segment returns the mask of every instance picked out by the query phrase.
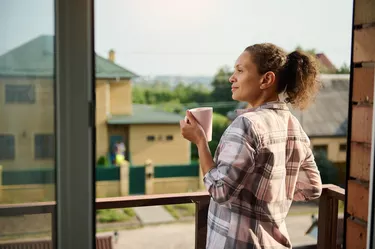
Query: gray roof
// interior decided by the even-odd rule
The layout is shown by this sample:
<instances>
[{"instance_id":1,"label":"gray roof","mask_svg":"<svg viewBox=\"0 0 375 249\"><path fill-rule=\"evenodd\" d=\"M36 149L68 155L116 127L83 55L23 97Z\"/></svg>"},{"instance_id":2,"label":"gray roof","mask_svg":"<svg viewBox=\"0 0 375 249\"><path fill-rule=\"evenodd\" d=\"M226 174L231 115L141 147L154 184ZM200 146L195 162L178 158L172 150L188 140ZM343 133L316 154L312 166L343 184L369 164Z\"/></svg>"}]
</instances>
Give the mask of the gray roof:
<instances>
[{"instance_id":1,"label":"gray roof","mask_svg":"<svg viewBox=\"0 0 375 249\"><path fill-rule=\"evenodd\" d=\"M307 135L311 137L338 136L346 136L347 132L348 113L349 103L349 75L322 75L321 79L323 86L316 98L309 108L303 111L294 110L290 108L291 112L294 114L301 124ZM228 113L228 118L233 119L236 115L232 112Z\"/></svg>"},{"instance_id":2,"label":"gray roof","mask_svg":"<svg viewBox=\"0 0 375 249\"><path fill-rule=\"evenodd\" d=\"M43 35L27 42L16 48L0 56L0 76L3 76L52 77L54 73L54 36ZM122 79L129 79L137 76L137 75L122 67L100 56L96 55L95 57L96 63L96 78Z\"/></svg>"},{"instance_id":3,"label":"gray roof","mask_svg":"<svg viewBox=\"0 0 375 249\"><path fill-rule=\"evenodd\" d=\"M163 111L156 108L152 106L136 104L133 104L133 115L114 115L108 119L107 123L110 124L178 124L180 120L184 119L184 117L180 115Z\"/></svg>"}]
</instances>

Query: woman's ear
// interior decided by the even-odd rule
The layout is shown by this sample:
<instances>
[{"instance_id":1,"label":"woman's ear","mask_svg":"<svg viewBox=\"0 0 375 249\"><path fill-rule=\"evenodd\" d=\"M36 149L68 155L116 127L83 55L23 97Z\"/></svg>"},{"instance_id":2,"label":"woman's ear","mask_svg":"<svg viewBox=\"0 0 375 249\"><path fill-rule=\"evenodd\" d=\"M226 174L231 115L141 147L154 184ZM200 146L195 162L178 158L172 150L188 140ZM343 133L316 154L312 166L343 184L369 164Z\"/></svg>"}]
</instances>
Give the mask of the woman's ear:
<instances>
[{"instance_id":1,"label":"woman's ear","mask_svg":"<svg viewBox=\"0 0 375 249\"><path fill-rule=\"evenodd\" d=\"M268 71L270 72L268 72L263 75L260 87L261 90L266 89L270 87L275 83L276 77L274 72Z\"/></svg>"}]
</instances>

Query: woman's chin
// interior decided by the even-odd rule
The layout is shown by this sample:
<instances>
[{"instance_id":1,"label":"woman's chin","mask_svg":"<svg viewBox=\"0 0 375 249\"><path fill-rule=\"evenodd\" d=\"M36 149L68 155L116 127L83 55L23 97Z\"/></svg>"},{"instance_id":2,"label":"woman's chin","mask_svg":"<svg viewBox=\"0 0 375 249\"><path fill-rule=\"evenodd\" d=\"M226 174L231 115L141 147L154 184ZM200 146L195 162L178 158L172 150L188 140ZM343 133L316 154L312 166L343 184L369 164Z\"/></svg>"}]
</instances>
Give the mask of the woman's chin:
<instances>
[{"instance_id":1,"label":"woman's chin","mask_svg":"<svg viewBox=\"0 0 375 249\"><path fill-rule=\"evenodd\" d=\"M237 95L235 94L237 93L233 93L232 95L232 99L235 101L244 101Z\"/></svg>"}]
</instances>

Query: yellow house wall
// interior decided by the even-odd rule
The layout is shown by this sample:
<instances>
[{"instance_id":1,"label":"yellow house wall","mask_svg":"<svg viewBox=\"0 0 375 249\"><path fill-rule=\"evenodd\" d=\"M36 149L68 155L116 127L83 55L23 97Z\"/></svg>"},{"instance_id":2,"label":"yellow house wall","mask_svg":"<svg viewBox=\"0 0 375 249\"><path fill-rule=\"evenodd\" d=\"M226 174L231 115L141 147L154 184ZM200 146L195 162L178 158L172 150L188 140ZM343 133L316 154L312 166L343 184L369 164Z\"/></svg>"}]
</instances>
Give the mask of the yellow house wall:
<instances>
[{"instance_id":1,"label":"yellow house wall","mask_svg":"<svg viewBox=\"0 0 375 249\"><path fill-rule=\"evenodd\" d=\"M199 177L176 177L172 178L156 178L154 179L153 190L153 194L174 193L179 193L194 192L199 190Z\"/></svg>"},{"instance_id":2,"label":"yellow house wall","mask_svg":"<svg viewBox=\"0 0 375 249\"><path fill-rule=\"evenodd\" d=\"M21 203L32 202L55 201L55 188L54 184L31 184L29 185L10 185L0 186L0 204ZM96 196L97 198L121 196L120 187L120 181L97 181L96 184ZM129 180L125 180L127 184Z\"/></svg>"},{"instance_id":3,"label":"yellow house wall","mask_svg":"<svg viewBox=\"0 0 375 249\"><path fill-rule=\"evenodd\" d=\"M181 136L179 124L174 124L168 125L162 124L164 125L130 125L129 149L130 149L132 164L135 165L143 165L147 159L151 159L154 165L190 164L190 143ZM156 137L155 141L147 141L147 136L154 135ZM167 135L173 135L173 140L169 141L165 140ZM161 140L158 139L160 135Z\"/></svg>"},{"instance_id":4,"label":"yellow house wall","mask_svg":"<svg viewBox=\"0 0 375 249\"><path fill-rule=\"evenodd\" d=\"M110 83L110 97L111 95L110 102L110 110L112 115L131 115L132 113L132 96L131 81L129 80L123 80L118 82L112 81Z\"/></svg>"},{"instance_id":5,"label":"yellow house wall","mask_svg":"<svg viewBox=\"0 0 375 249\"><path fill-rule=\"evenodd\" d=\"M0 126L0 134L12 134L15 138L15 160L0 160L0 164L6 169L39 168L44 168L53 167L54 163L53 159L35 160L34 155L34 135L39 133L48 134L54 134L54 103L53 98L54 94L53 89L54 84L52 78L28 79L24 78L20 79L14 78L0 78L0 115L1 119ZM19 84L31 84L35 86L35 103L15 103L13 104L5 103L5 84L10 84L14 85Z\"/></svg>"},{"instance_id":6,"label":"yellow house wall","mask_svg":"<svg viewBox=\"0 0 375 249\"><path fill-rule=\"evenodd\" d=\"M110 103L108 99L110 95L110 86L107 81L103 80L98 80L96 84L96 154L97 158L103 156L107 156L108 146L108 137L107 118L110 112Z\"/></svg>"},{"instance_id":7,"label":"yellow house wall","mask_svg":"<svg viewBox=\"0 0 375 249\"><path fill-rule=\"evenodd\" d=\"M347 141L345 137L332 137L328 138L310 138L312 149L314 145L327 145L328 147L328 160L329 160L335 163L344 162L346 161L346 151L340 151L339 146L340 148L340 144L346 144Z\"/></svg>"}]
</instances>

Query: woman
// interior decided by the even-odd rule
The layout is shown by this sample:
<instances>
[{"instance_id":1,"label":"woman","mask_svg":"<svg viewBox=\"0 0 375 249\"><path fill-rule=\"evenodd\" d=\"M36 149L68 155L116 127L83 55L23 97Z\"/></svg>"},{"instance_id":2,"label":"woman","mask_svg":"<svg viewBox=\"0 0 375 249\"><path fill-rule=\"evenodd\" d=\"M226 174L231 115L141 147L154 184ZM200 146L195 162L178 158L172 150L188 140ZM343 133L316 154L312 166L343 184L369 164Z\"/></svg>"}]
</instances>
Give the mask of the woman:
<instances>
[{"instance_id":1,"label":"woman","mask_svg":"<svg viewBox=\"0 0 375 249\"><path fill-rule=\"evenodd\" d=\"M236 61L233 75L228 79L232 86L232 99L239 101L245 101L253 107L248 110L237 110L238 116L224 133L213 159L204 132L191 113L187 111L187 122L180 121L182 136L197 145L205 185L211 197L208 219L207 248L218 249L267 248L292 248L286 227L285 220L293 200L298 201L305 201L318 198L322 190L321 179L310 146L309 140L298 121L290 112L286 102L303 110L308 105L319 88L317 77L318 70L314 60L308 56L298 51L287 54L280 48L272 44L256 44L246 48ZM284 101L279 101L282 96L286 97Z\"/></svg>"}]
</instances>

